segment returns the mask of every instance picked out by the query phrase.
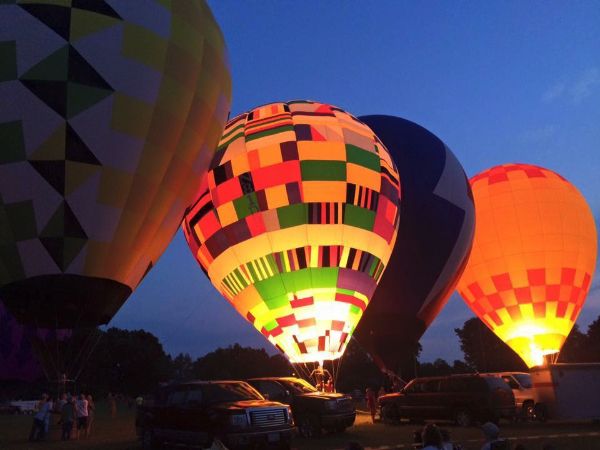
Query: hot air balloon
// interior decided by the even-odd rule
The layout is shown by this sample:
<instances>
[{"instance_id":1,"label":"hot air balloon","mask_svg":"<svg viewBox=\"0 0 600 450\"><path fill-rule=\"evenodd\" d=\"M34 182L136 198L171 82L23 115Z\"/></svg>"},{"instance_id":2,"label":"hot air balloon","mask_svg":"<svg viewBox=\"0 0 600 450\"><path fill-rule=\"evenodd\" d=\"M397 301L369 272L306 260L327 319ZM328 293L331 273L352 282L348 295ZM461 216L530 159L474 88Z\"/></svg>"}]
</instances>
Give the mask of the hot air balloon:
<instances>
[{"instance_id":1,"label":"hot air balloon","mask_svg":"<svg viewBox=\"0 0 600 450\"><path fill-rule=\"evenodd\" d=\"M485 324L520 356L529 367L543 364L546 358L555 359L580 312L591 284L597 253L597 237L593 216L583 196L574 186L557 173L541 167L525 164L506 164L492 168L472 177L471 182L476 208L476 228L473 247L467 266L458 285L458 291L466 303Z\"/></svg>"},{"instance_id":2,"label":"hot air balloon","mask_svg":"<svg viewBox=\"0 0 600 450\"><path fill-rule=\"evenodd\" d=\"M337 107L309 101L267 104L232 119L227 125L209 172L207 189L185 215L184 231L192 252L214 285L238 312L294 363L306 363L339 358L372 296L389 258L397 234L400 187L398 173L386 149L367 126Z\"/></svg>"},{"instance_id":3,"label":"hot air balloon","mask_svg":"<svg viewBox=\"0 0 600 450\"><path fill-rule=\"evenodd\" d=\"M231 85L223 38L205 1L159 2L56 1L16 2L0 5L0 239L0 298L20 323L53 328L91 327L108 322L157 260L177 230L186 207L195 199L198 187L186 180L204 178L228 114Z\"/></svg>"},{"instance_id":4,"label":"hot air balloon","mask_svg":"<svg viewBox=\"0 0 600 450\"><path fill-rule=\"evenodd\" d=\"M399 171L402 187L401 220L397 239L386 271L355 333L356 339L373 357L380 367L395 373L412 369L418 341L448 300L465 266L472 243L474 231L474 205L468 180L460 163L447 146L431 132L413 122L394 116L374 115L358 117L375 132L389 151Z\"/></svg>"}]
</instances>

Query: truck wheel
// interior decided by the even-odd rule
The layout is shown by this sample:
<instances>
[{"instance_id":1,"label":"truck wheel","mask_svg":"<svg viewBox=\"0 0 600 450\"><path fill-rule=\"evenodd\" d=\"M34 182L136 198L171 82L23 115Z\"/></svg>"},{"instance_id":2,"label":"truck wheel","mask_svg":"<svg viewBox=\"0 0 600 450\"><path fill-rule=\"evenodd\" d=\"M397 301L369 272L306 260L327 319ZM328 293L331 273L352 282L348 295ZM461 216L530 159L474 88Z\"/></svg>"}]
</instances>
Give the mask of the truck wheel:
<instances>
[{"instance_id":1,"label":"truck wheel","mask_svg":"<svg viewBox=\"0 0 600 450\"><path fill-rule=\"evenodd\" d=\"M156 450L160 448L160 444L159 443L154 436L152 429L144 429L142 433L142 450Z\"/></svg>"},{"instance_id":2,"label":"truck wheel","mask_svg":"<svg viewBox=\"0 0 600 450\"><path fill-rule=\"evenodd\" d=\"M384 405L381 409L381 418L384 423L400 423L400 417L397 409L395 405L390 404L388 405Z\"/></svg>"},{"instance_id":3,"label":"truck wheel","mask_svg":"<svg viewBox=\"0 0 600 450\"><path fill-rule=\"evenodd\" d=\"M547 409L545 405L541 404L537 404L534 408L535 419L540 422L545 423L548 419Z\"/></svg>"},{"instance_id":4,"label":"truck wheel","mask_svg":"<svg viewBox=\"0 0 600 450\"><path fill-rule=\"evenodd\" d=\"M533 421L535 418L535 410L534 403L530 401L528 401L523 404L522 413L523 420L527 422Z\"/></svg>"},{"instance_id":5,"label":"truck wheel","mask_svg":"<svg viewBox=\"0 0 600 450\"><path fill-rule=\"evenodd\" d=\"M455 411L454 416L454 417L456 424L462 427L466 427L470 426L472 422L472 418L470 412L464 408L460 408Z\"/></svg>"},{"instance_id":6,"label":"truck wheel","mask_svg":"<svg viewBox=\"0 0 600 450\"><path fill-rule=\"evenodd\" d=\"M299 421L299 425L298 427L300 435L304 438L311 438L318 437L321 433L321 427L319 419L314 416L309 415L302 417Z\"/></svg>"}]
</instances>

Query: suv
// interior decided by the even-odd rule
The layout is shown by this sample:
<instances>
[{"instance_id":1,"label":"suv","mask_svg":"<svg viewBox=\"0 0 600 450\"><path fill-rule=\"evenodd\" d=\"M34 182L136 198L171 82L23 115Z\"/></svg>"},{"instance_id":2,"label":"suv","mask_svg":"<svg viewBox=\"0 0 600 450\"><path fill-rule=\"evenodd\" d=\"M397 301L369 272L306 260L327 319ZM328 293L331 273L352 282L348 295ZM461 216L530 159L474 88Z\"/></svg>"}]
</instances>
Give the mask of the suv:
<instances>
[{"instance_id":1,"label":"suv","mask_svg":"<svg viewBox=\"0 0 600 450\"><path fill-rule=\"evenodd\" d=\"M247 381L268 398L290 405L300 433L304 438L319 435L322 429L341 432L354 424L356 413L353 401L350 396L338 393L329 393L321 392L303 379L291 377L271 377L267 378L254 378Z\"/></svg>"},{"instance_id":2,"label":"suv","mask_svg":"<svg viewBox=\"0 0 600 450\"><path fill-rule=\"evenodd\" d=\"M157 448L166 443L190 445L202 448L211 447L214 438L218 438L230 449L249 447L289 449L291 437L294 430L291 412L289 406L277 402L265 400L263 396L244 381L194 381L185 383L161 387L152 398L144 400L143 406L139 407L136 419L136 430L145 450Z\"/></svg>"},{"instance_id":3,"label":"suv","mask_svg":"<svg viewBox=\"0 0 600 450\"><path fill-rule=\"evenodd\" d=\"M522 372L502 372L502 373L493 374L499 376L509 385L512 390L515 398L517 416L524 420L533 420L535 417L535 409L534 390L530 374Z\"/></svg>"},{"instance_id":4,"label":"suv","mask_svg":"<svg viewBox=\"0 0 600 450\"><path fill-rule=\"evenodd\" d=\"M467 374L438 377L416 378L409 383L398 393L387 394L378 399L382 418L385 422L391 420L398 421L403 418L414 420L432 419L441 420L454 420L458 425L468 426L474 422L497 421L501 418L513 419L515 412L515 400L511 389L502 378L492 375Z\"/></svg>"}]
</instances>

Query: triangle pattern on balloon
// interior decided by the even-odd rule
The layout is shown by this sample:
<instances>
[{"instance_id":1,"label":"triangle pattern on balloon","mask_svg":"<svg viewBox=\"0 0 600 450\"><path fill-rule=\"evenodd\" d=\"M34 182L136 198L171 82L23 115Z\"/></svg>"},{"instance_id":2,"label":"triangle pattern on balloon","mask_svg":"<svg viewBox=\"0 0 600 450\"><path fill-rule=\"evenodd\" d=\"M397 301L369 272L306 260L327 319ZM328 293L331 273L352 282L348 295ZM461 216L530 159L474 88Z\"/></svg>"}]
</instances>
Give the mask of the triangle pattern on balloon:
<instances>
[{"instance_id":1,"label":"triangle pattern on balloon","mask_svg":"<svg viewBox=\"0 0 600 450\"><path fill-rule=\"evenodd\" d=\"M64 271L68 266L84 247L88 237L67 202L63 201L56 210L46 225L45 225L40 234L40 241L60 269Z\"/></svg>"},{"instance_id":2,"label":"triangle pattern on balloon","mask_svg":"<svg viewBox=\"0 0 600 450\"><path fill-rule=\"evenodd\" d=\"M114 89L107 82L85 59L73 46L67 44L50 55L31 68L20 77L21 83L42 101L62 117L69 119L89 108L113 93Z\"/></svg>"},{"instance_id":3,"label":"triangle pattern on balloon","mask_svg":"<svg viewBox=\"0 0 600 450\"><path fill-rule=\"evenodd\" d=\"M73 8L71 12L70 33L70 41L75 42L84 37L101 31L118 24L122 23L122 19L104 2L94 2L99 4L102 3L112 10L114 14L106 14L88 9Z\"/></svg>"},{"instance_id":4,"label":"triangle pattern on balloon","mask_svg":"<svg viewBox=\"0 0 600 450\"><path fill-rule=\"evenodd\" d=\"M29 158L29 162L35 169L62 197L71 192L99 169L101 163L69 123L63 123L33 153Z\"/></svg>"},{"instance_id":5,"label":"triangle pattern on balloon","mask_svg":"<svg viewBox=\"0 0 600 450\"><path fill-rule=\"evenodd\" d=\"M34 4L28 3L18 5L33 16L50 28L64 39L68 41L74 38L76 39L84 35L86 27L89 32L95 32L114 24L114 20L122 20L119 14L104 0L72 0L69 5Z\"/></svg>"},{"instance_id":6,"label":"triangle pattern on balloon","mask_svg":"<svg viewBox=\"0 0 600 450\"><path fill-rule=\"evenodd\" d=\"M64 39L68 41L70 32L70 25L71 7L67 6L46 4L32 4L26 3L18 5L23 9L50 28Z\"/></svg>"}]
</instances>

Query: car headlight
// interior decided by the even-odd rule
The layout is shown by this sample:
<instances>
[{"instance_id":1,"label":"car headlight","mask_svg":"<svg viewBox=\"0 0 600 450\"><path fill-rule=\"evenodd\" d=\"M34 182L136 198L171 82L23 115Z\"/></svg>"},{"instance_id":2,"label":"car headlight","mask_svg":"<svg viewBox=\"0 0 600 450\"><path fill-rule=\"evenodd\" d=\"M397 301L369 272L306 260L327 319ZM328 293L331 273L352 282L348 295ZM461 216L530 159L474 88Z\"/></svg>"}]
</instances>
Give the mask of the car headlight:
<instances>
[{"instance_id":1,"label":"car headlight","mask_svg":"<svg viewBox=\"0 0 600 450\"><path fill-rule=\"evenodd\" d=\"M292 425L294 424L292 412L291 408L288 405L287 410L287 420L288 424Z\"/></svg>"},{"instance_id":2,"label":"car headlight","mask_svg":"<svg viewBox=\"0 0 600 450\"><path fill-rule=\"evenodd\" d=\"M329 400L325 402L325 409L329 410L333 410L337 409L338 405L336 400Z\"/></svg>"},{"instance_id":3,"label":"car headlight","mask_svg":"<svg viewBox=\"0 0 600 450\"><path fill-rule=\"evenodd\" d=\"M246 414L233 414L229 416L229 421L232 426L239 427L244 427L248 426L248 420Z\"/></svg>"}]
</instances>

